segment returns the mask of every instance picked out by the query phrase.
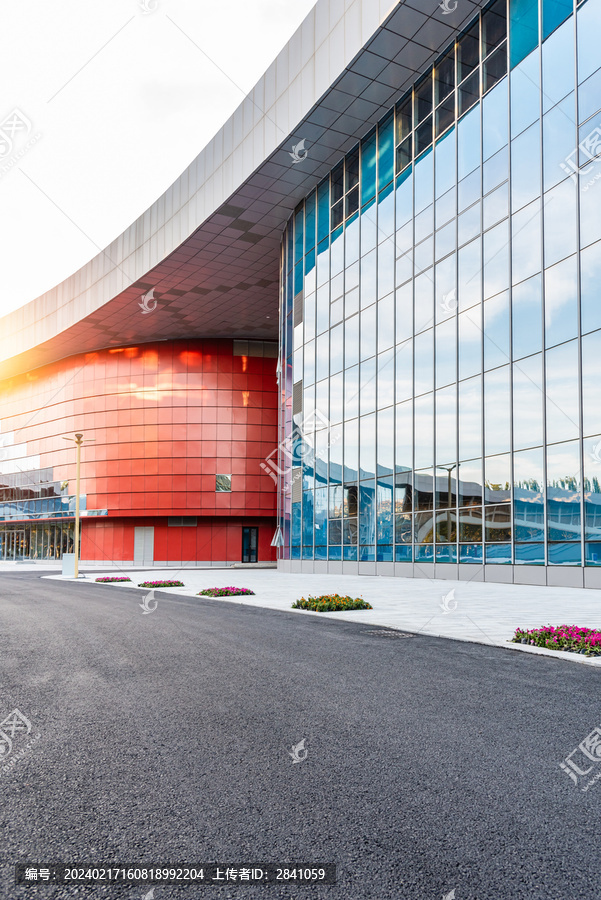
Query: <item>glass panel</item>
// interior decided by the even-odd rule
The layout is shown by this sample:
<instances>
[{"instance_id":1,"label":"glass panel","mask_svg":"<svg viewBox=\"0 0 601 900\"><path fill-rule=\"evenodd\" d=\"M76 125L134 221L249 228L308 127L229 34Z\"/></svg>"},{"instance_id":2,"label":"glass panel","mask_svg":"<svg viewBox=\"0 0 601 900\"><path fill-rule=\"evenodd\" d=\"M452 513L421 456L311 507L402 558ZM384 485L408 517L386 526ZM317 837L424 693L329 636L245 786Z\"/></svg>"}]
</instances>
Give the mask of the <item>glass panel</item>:
<instances>
[{"instance_id":1,"label":"glass panel","mask_svg":"<svg viewBox=\"0 0 601 900\"><path fill-rule=\"evenodd\" d=\"M540 543L535 543L527 544L516 544L515 549L515 565L544 565L545 559L545 555L544 544Z\"/></svg>"},{"instance_id":2,"label":"glass panel","mask_svg":"<svg viewBox=\"0 0 601 900\"><path fill-rule=\"evenodd\" d=\"M599 303L599 285L601 281L601 243L597 243L587 249L582 251L580 255L581 265L581 308L582 330L585 333L601 328L601 303Z\"/></svg>"},{"instance_id":3,"label":"glass panel","mask_svg":"<svg viewBox=\"0 0 601 900\"><path fill-rule=\"evenodd\" d=\"M478 65L480 57L479 36L479 21L477 20L467 33L460 38L457 45L457 56L458 82L461 82Z\"/></svg>"},{"instance_id":4,"label":"glass panel","mask_svg":"<svg viewBox=\"0 0 601 900\"><path fill-rule=\"evenodd\" d=\"M510 380L509 365L485 373L484 378L485 445L485 453L489 455L499 453L509 449L510 439Z\"/></svg>"},{"instance_id":5,"label":"glass panel","mask_svg":"<svg viewBox=\"0 0 601 900\"><path fill-rule=\"evenodd\" d=\"M425 79L415 86L414 97L414 106L415 124L416 126L427 118L432 111L433 105L433 84L432 75L428 74Z\"/></svg>"},{"instance_id":6,"label":"glass panel","mask_svg":"<svg viewBox=\"0 0 601 900\"><path fill-rule=\"evenodd\" d=\"M576 205L576 187L571 179L567 179L544 196L544 253L545 265L549 266L575 252L577 248Z\"/></svg>"},{"instance_id":7,"label":"glass panel","mask_svg":"<svg viewBox=\"0 0 601 900\"><path fill-rule=\"evenodd\" d=\"M514 528L516 541L544 541L544 483L543 452L542 448L514 453Z\"/></svg>"},{"instance_id":8,"label":"glass panel","mask_svg":"<svg viewBox=\"0 0 601 900\"><path fill-rule=\"evenodd\" d=\"M455 53L453 48L440 60L436 63L435 70L435 102L437 105L451 94L455 86Z\"/></svg>"},{"instance_id":9,"label":"glass panel","mask_svg":"<svg viewBox=\"0 0 601 900\"><path fill-rule=\"evenodd\" d=\"M511 498L511 461L509 453L485 459L484 464L485 486L484 498L487 505L493 503L509 502Z\"/></svg>"},{"instance_id":10,"label":"glass panel","mask_svg":"<svg viewBox=\"0 0 601 900\"><path fill-rule=\"evenodd\" d=\"M570 341L546 352L547 439L549 443L577 437L579 432L578 415L578 341Z\"/></svg>"},{"instance_id":11,"label":"glass panel","mask_svg":"<svg viewBox=\"0 0 601 900\"><path fill-rule=\"evenodd\" d=\"M420 468L433 464L433 394L428 394L415 399L415 466Z\"/></svg>"},{"instance_id":12,"label":"glass panel","mask_svg":"<svg viewBox=\"0 0 601 900\"><path fill-rule=\"evenodd\" d=\"M484 164L482 173L483 189L484 196L500 184L508 179L508 148L505 147L492 157Z\"/></svg>"},{"instance_id":13,"label":"glass panel","mask_svg":"<svg viewBox=\"0 0 601 900\"><path fill-rule=\"evenodd\" d=\"M476 71L460 85L458 89L458 115L461 116L469 110L474 104L478 102L480 95L480 71Z\"/></svg>"},{"instance_id":14,"label":"glass panel","mask_svg":"<svg viewBox=\"0 0 601 900\"><path fill-rule=\"evenodd\" d=\"M508 96L507 83L499 86L483 99L482 105L483 125L482 129L483 149L483 159L487 160L508 143Z\"/></svg>"},{"instance_id":15,"label":"glass panel","mask_svg":"<svg viewBox=\"0 0 601 900\"><path fill-rule=\"evenodd\" d=\"M579 543L550 543L548 546L548 565L581 565L581 547Z\"/></svg>"},{"instance_id":16,"label":"glass panel","mask_svg":"<svg viewBox=\"0 0 601 900\"><path fill-rule=\"evenodd\" d=\"M378 190L380 190L392 181L394 174L394 117L392 113L378 126Z\"/></svg>"},{"instance_id":17,"label":"glass panel","mask_svg":"<svg viewBox=\"0 0 601 900\"><path fill-rule=\"evenodd\" d=\"M482 369L482 338L481 307L459 314L459 377L463 379L479 373Z\"/></svg>"},{"instance_id":18,"label":"glass panel","mask_svg":"<svg viewBox=\"0 0 601 900\"><path fill-rule=\"evenodd\" d=\"M482 542L482 507L470 507L459 511L459 542Z\"/></svg>"},{"instance_id":19,"label":"glass panel","mask_svg":"<svg viewBox=\"0 0 601 900\"><path fill-rule=\"evenodd\" d=\"M481 265L481 241L478 237L476 240L465 246L459 251L458 260L458 308L462 310L467 309L480 302L482 296L481 283L482 272Z\"/></svg>"},{"instance_id":20,"label":"glass panel","mask_svg":"<svg viewBox=\"0 0 601 900\"><path fill-rule=\"evenodd\" d=\"M578 333L577 261L574 256L545 271L545 324L546 346L550 347L576 337Z\"/></svg>"},{"instance_id":21,"label":"glass panel","mask_svg":"<svg viewBox=\"0 0 601 900\"><path fill-rule=\"evenodd\" d=\"M457 427L457 393L456 386L452 385L436 392L436 463L447 464L453 462L457 457L456 443Z\"/></svg>"},{"instance_id":22,"label":"glass panel","mask_svg":"<svg viewBox=\"0 0 601 900\"><path fill-rule=\"evenodd\" d=\"M512 560L512 544L497 544L485 545L485 561L487 565L496 564L511 564Z\"/></svg>"},{"instance_id":23,"label":"glass panel","mask_svg":"<svg viewBox=\"0 0 601 900\"><path fill-rule=\"evenodd\" d=\"M601 436L597 435L584 441L585 478L584 483L585 515L585 536L587 540L601 541ZM592 552L597 553L597 560L590 560L596 564L601 564L601 553L598 553L599 544L598 543Z\"/></svg>"},{"instance_id":24,"label":"glass panel","mask_svg":"<svg viewBox=\"0 0 601 900\"><path fill-rule=\"evenodd\" d=\"M543 444L543 397L542 370L542 355L538 354L513 364L513 405L514 449L519 450Z\"/></svg>"},{"instance_id":25,"label":"glass panel","mask_svg":"<svg viewBox=\"0 0 601 900\"><path fill-rule=\"evenodd\" d=\"M518 135L527 127L539 118L540 114L541 100L540 73L540 55L538 49L520 63L511 74L511 137Z\"/></svg>"},{"instance_id":26,"label":"glass panel","mask_svg":"<svg viewBox=\"0 0 601 900\"><path fill-rule=\"evenodd\" d=\"M363 141L361 147L361 204L362 206L376 195L376 133L374 132L371 136Z\"/></svg>"},{"instance_id":27,"label":"glass panel","mask_svg":"<svg viewBox=\"0 0 601 900\"><path fill-rule=\"evenodd\" d=\"M471 459L480 456L482 452L482 376L478 376L459 383L459 460Z\"/></svg>"},{"instance_id":28,"label":"glass panel","mask_svg":"<svg viewBox=\"0 0 601 900\"><path fill-rule=\"evenodd\" d=\"M392 478L379 478L377 482L377 540L378 544L391 545L393 541L393 487Z\"/></svg>"},{"instance_id":29,"label":"glass panel","mask_svg":"<svg viewBox=\"0 0 601 900\"><path fill-rule=\"evenodd\" d=\"M448 98L437 108L435 118L435 124L436 138L440 135L455 122L455 98L454 94Z\"/></svg>"},{"instance_id":30,"label":"glass panel","mask_svg":"<svg viewBox=\"0 0 601 900\"><path fill-rule=\"evenodd\" d=\"M512 211L517 211L540 195L540 163L541 149L539 124L537 123L529 128L512 141L511 153L512 167L511 187L512 205Z\"/></svg>"},{"instance_id":31,"label":"glass panel","mask_svg":"<svg viewBox=\"0 0 601 900\"><path fill-rule=\"evenodd\" d=\"M456 324L455 317L454 317L436 326L435 334L436 346L436 386L441 387L450 384L456 380Z\"/></svg>"},{"instance_id":32,"label":"glass panel","mask_svg":"<svg viewBox=\"0 0 601 900\"><path fill-rule=\"evenodd\" d=\"M482 564L483 558L483 550L482 545L474 544L469 544L465 545L460 545L459 550L459 561L463 564Z\"/></svg>"},{"instance_id":33,"label":"glass panel","mask_svg":"<svg viewBox=\"0 0 601 900\"><path fill-rule=\"evenodd\" d=\"M455 130L445 136L436 143L435 152L435 160L436 174L435 179L436 197L439 198L446 194L455 185L456 175L456 147ZM437 227L448 219L445 218L438 222L438 215L439 211L437 205Z\"/></svg>"},{"instance_id":34,"label":"glass panel","mask_svg":"<svg viewBox=\"0 0 601 900\"><path fill-rule=\"evenodd\" d=\"M481 158L480 113L479 109L473 111L458 124L458 179L461 180L480 165Z\"/></svg>"},{"instance_id":35,"label":"glass panel","mask_svg":"<svg viewBox=\"0 0 601 900\"><path fill-rule=\"evenodd\" d=\"M377 476L392 474L394 467L394 407L379 411L377 417Z\"/></svg>"},{"instance_id":36,"label":"glass panel","mask_svg":"<svg viewBox=\"0 0 601 900\"><path fill-rule=\"evenodd\" d=\"M538 275L513 288L512 297L512 307L513 357L517 359L538 352L542 349L542 334L543 324L541 282L541 277Z\"/></svg>"},{"instance_id":37,"label":"glass panel","mask_svg":"<svg viewBox=\"0 0 601 900\"><path fill-rule=\"evenodd\" d=\"M512 277L514 285L533 275L541 269L541 226L540 201L537 200L512 217Z\"/></svg>"},{"instance_id":38,"label":"glass panel","mask_svg":"<svg viewBox=\"0 0 601 900\"><path fill-rule=\"evenodd\" d=\"M509 307L509 294L506 292L484 302L484 369L487 370L509 362L510 346Z\"/></svg>"},{"instance_id":39,"label":"glass panel","mask_svg":"<svg viewBox=\"0 0 601 900\"><path fill-rule=\"evenodd\" d=\"M512 538L511 515L511 504L507 504L496 506L487 506L485 509L485 540L489 542L510 541Z\"/></svg>"},{"instance_id":40,"label":"glass panel","mask_svg":"<svg viewBox=\"0 0 601 900\"><path fill-rule=\"evenodd\" d=\"M375 544L376 524L375 481L371 480L370 481L362 482L359 487L359 545L372 547Z\"/></svg>"},{"instance_id":41,"label":"glass panel","mask_svg":"<svg viewBox=\"0 0 601 900\"><path fill-rule=\"evenodd\" d=\"M568 94L574 91L575 85L574 44L574 31L573 22L567 23L542 45L543 89L543 110L546 111L552 107ZM568 0L571 6L573 0Z\"/></svg>"},{"instance_id":42,"label":"glass panel","mask_svg":"<svg viewBox=\"0 0 601 900\"><path fill-rule=\"evenodd\" d=\"M432 327L434 319L434 287L431 271L418 276L415 280L414 315L415 331L419 332L426 328Z\"/></svg>"},{"instance_id":43,"label":"glass panel","mask_svg":"<svg viewBox=\"0 0 601 900\"><path fill-rule=\"evenodd\" d=\"M489 56L483 65L483 93L490 91L507 73L507 45L505 44Z\"/></svg>"},{"instance_id":44,"label":"glass panel","mask_svg":"<svg viewBox=\"0 0 601 900\"><path fill-rule=\"evenodd\" d=\"M505 221L486 233L483 240L484 266L484 297L488 298L504 291L509 287L509 243L508 222Z\"/></svg>"},{"instance_id":45,"label":"glass panel","mask_svg":"<svg viewBox=\"0 0 601 900\"><path fill-rule=\"evenodd\" d=\"M317 241L320 242L329 235L330 225L330 212L329 179L325 179L317 188L318 220L318 232Z\"/></svg>"},{"instance_id":46,"label":"glass panel","mask_svg":"<svg viewBox=\"0 0 601 900\"><path fill-rule=\"evenodd\" d=\"M434 540L434 525L435 521L432 512L416 513L414 519L414 538L415 542L432 544Z\"/></svg>"},{"instance_id":47,"label":"glass panel","mask_svg":"<svg viewBox=\"0 0 601 900\"><path fill-rule=\"evenodd\" d=\"M596 1L590 0L577 11L577 40L578 78L579 84L599 68L599 42L598 37L601 30L601 5Z\"/></svg>"},{"instance_id":48,"label":"glass panel","mask_svg":"<svg viewBox=\"0 0 601 900\"><path fill-rule=\"evenodd\" d=\"M543 40L549 36L573 11L573 0L543 0L542 7L542 16ZM573 41L573 29L570 22L570 31Z\"/></svg>"},{"instance_id":49,"label":"glass panel","mask_svg":"<svg viewBox=\"0 0 601 900\"><path fill-rule=\"evenodd\" d=\"M506 0L497 0L482 14L482 55L487 56L489 52L506 38L507 34L506 7Z\"/></svg>"},{"instance_id":50,"label":"glass panel","mask_svg":"<svg viewBox=\"0 0 601 900\"><path fill-rule=\"evenodd\" d=\"M433 367L434 363L433 354L433 329L430 329L416 336L415 341L415 351L414 355L415 367L415 394L417 395L425 393L432 390L433 386Z\"/></svg>"},{"instance_id":51,"label":"glass panel","mask_svg":"<svg viewBox=\"0 0 601 900\"><path fill-rule=\"evenodd\" d=\"M396 410L396 470L405 472L413 467L413 400L408 401L397 405ZM412 504L409 501L409 512Z\"/></svg>"},{"instance_id":52,"label":"glass panel","mask_svg":"<svg viewBox=\"0 0 601 900\"><path fill-rule=\"evenodd\" d=\"M399 144L411 133L413 127L412 122L412 104L411 91L409 95L396 106L396 143Z\"/></svg>"},{"instance_id":53,"label":"glass panel","mask_svg":"<svg viewBox=\"0 0 601 900\"><path fill-rule=\"evenodd\" d=\"M567 443L559 444L547 448L547 489L548 535L549 541L579 541L581 535L580 456L578 440Z\"/></svg>"},{"instance_id":54,"label":"glass panel","mask_svg":"<svg viewBox=\"0 0 601 900\"><path fill-rule=\"evenodd\" d=\"M509 23L510 55L511 69L518 64L537 46L539 38L538 31L538 0L509 0Z\"/></svg>"},{"instance_id":55,"label":"glass panel","mask_svg":"<svg viewBox=\"0 0 601 900\"><path fill-rule=\"evenodd\" d=\"M580 86L578 93L579 121L584 122L601 108L601 68Z\"/></svg>"},{"instance_id":56,"label":"glass panel","mask_svg":"<svg viewBox=\"0 0 601 900\"><path fill-rule=\"evenodd\" d=\"M376 423L374 414L362 416L359 421L360 443L360 479L372 477L375 475L376 457L376 433L375 429ZM363 395L360 400L363 406Z\"/></svg>"},{"instance_id":57,"label":"glass panel","mask_svg":"<svg viewBox=\"0 0 601 900\"><path fill-rule=\"evenodd\" d=\"M483 480L482 470L483 464L481 459L476 460L461 462L459 469L460 476L459 485L459 495L458 500L459 506L478 506L482 504Z\"/></svg>"},{"instance_id":58,"label":"glass panel","mask_svg":"<svg viewBox=\"0 0 601 900\"><path fill-rule=\"evenodd\" d=\"M601 330L582 337L582 375L583 405L583 435L597 434L600 429L599 421L599 410L601 410Z\"/></svg>"},{"instance_id":59,"label":"glass panel","mask_svg":"<svg viewBox=\"0 0 601 900\"><path fill-rule=\"evenodd\" d=\"M544 189L547 190L564 179L567 174L574 175L577 165L575 160L577 140L575 133L575 100L573 92L557 106L543 116L543 167Z\"/></svg>"}]
</instances>

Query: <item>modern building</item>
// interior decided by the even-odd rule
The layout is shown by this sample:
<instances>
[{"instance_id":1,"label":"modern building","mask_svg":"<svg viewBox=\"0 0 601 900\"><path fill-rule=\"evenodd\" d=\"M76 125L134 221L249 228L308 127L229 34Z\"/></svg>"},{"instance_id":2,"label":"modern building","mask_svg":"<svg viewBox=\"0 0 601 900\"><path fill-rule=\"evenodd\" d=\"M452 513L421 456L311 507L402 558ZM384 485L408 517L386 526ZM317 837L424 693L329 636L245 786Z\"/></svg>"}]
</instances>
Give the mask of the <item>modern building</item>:
<instances>
[{"instance_id":1,"label":"modern building","mask_svg":"<svg viewBox=\"0 0 601 900\"><path fill-rule=\"evenodd\" d=\"M104 253L62 285L0 322L1 430L17 450L0 464L7 495L0 530L9 548L30 524L52 479L62 534L69 535L69 513L56 485L72 482L73 464L60 438L78 429L97 442L86 449L86 517L81 545L84 560L235 561L254 535L262 560L276 550L282 571L376 574L601 587L601 324L597 286L601 272L601 92L601 0L442 0L406 0L396 3L320 1L231 119L172 188ZM150 298L157 305L149 315L137 306ZM36 546L48 523L35 522ZM185 528L195 518L195 538Z\"/></svg>"}]
</instances>

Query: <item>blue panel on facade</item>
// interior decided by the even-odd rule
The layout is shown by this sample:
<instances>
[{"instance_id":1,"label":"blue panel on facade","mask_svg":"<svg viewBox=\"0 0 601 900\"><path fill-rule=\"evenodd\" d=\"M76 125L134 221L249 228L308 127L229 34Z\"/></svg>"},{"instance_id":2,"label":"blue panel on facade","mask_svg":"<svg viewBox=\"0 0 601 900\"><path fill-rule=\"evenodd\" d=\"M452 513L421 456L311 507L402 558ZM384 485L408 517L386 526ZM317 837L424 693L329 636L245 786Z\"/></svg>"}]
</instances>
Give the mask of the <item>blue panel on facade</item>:
<instances>
[{"instance_id":1,"label":"blue panel on facade","mask_svg":"<svg viewBox=\"0 0 601 900\"><path fill-rule=\"evenodd\" d=\"M518 64L538 45L539 37L538 12L538 0L509 0L509 32L510 54L510 67L513 68Z\"/></svg>"}]
</instances>

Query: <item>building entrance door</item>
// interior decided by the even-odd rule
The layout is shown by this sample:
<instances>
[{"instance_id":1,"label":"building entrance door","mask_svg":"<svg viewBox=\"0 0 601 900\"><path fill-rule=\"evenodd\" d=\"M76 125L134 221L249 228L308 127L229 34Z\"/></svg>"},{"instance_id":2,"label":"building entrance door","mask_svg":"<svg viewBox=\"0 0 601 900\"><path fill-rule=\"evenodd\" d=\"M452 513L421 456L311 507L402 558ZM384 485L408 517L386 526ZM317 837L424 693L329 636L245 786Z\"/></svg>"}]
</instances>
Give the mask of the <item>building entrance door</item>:
<instances>
[{"instance_id":1,"label":"building entrance door","mask_svg":"<svg viewBox=\"0 0 601 900\"><path fill-rule=\"evenodd\" d=\"M25 530L21 531L7 531L4 535L4 559L11 560L22 559L28 555L28 550L26 543Z\"/></svg>"},{"instance_id":2,"label":"building entrance door","mask_svg":"<svg viewBox=\"0 0 601 900\"><path fill-rule=\"evenodd\" d=\"M256 563L258 560L258 527L243 527L242 554L242 563Z\"/></svg>"}]
</instances>

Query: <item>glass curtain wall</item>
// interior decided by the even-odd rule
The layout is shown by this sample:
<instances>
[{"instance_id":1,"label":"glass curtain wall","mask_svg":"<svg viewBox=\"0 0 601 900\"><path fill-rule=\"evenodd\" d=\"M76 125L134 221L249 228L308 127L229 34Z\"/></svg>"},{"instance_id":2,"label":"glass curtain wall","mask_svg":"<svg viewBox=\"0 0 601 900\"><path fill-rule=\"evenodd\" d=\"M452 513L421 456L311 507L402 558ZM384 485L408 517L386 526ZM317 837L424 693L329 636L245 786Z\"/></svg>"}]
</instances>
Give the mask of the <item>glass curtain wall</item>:
<instances>
[{"instance_id":1,"label":"glass curtain wall","mask_svg":"<svg viewBox=\"0 0 601 900\"><path fill-rule=\"evenodd\" d=\"M295 210L281 244L281 508L284 558L515 565L601 565L601 492L601 311L595 294L601 267L601 169L595 153L601 138L601 59L594 38L601 24L601 1L497 0L482 11L433 66Z\"/></svg>"}]
</instances>

